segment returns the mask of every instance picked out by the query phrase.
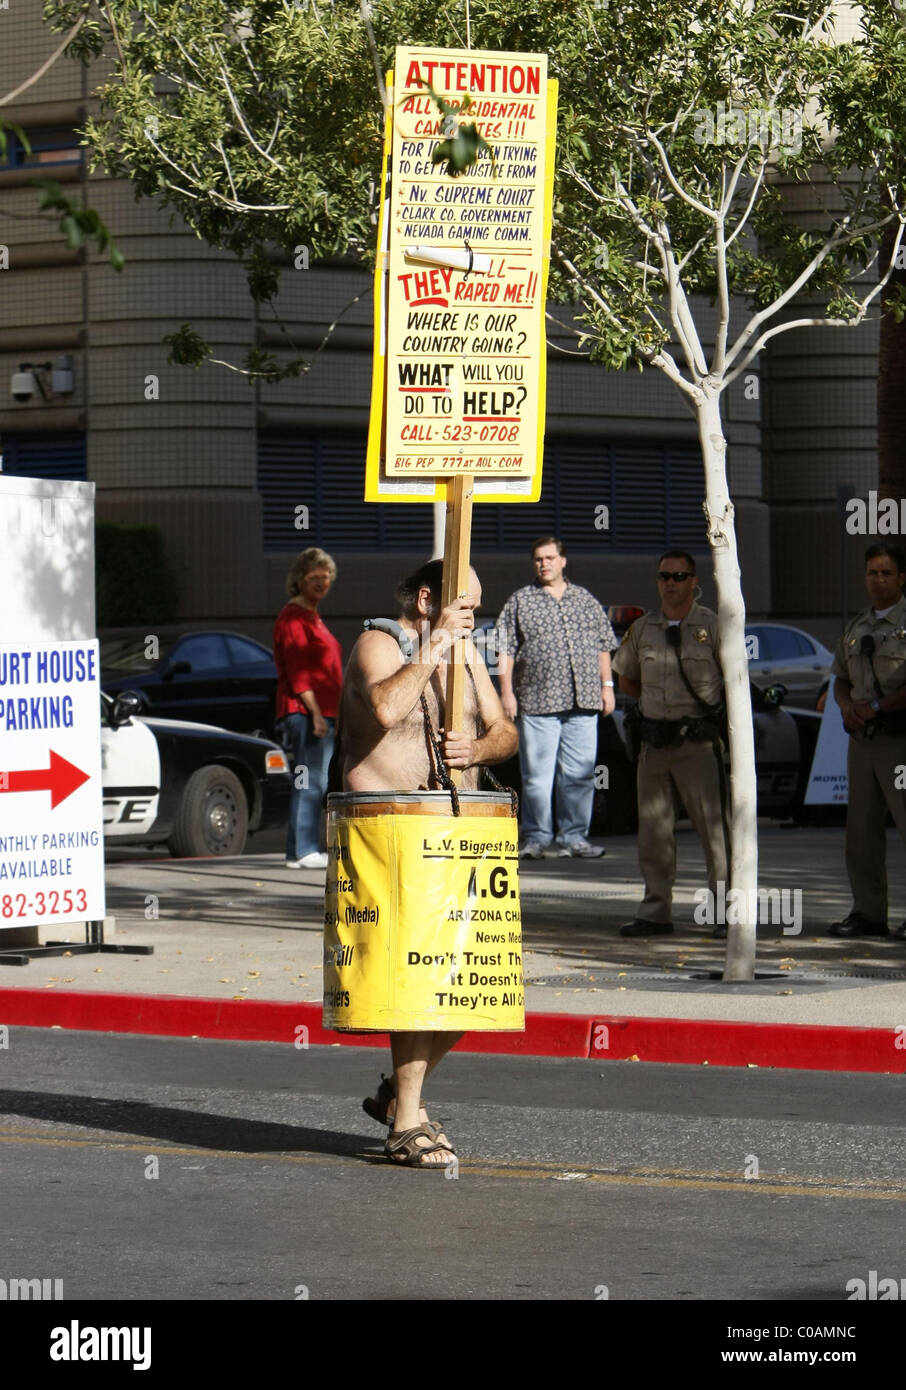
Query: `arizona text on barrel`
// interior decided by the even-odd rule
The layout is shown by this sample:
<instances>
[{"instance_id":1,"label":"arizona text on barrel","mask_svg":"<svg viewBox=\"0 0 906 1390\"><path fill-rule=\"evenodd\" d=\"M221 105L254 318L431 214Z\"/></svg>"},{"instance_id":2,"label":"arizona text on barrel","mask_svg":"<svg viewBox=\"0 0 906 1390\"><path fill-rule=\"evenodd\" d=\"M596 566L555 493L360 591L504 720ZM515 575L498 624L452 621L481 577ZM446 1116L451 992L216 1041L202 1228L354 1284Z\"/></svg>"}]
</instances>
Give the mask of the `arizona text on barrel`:
<instances>
[{"instance_id":1,"label":"arizona text on barrel","mask_svg":"<svg viewBox=\"0 0 906 1390\"><path fill-rule=\"evenodd\" d=\"M518 832L510 797L502 793L460 792L460 815L454 815L448 792L335 792L328 797L327 828L328 861L325 908L324 1026L337 1031L523 1031L524 991L518 873Z\"/></svg>"}]
</instances>

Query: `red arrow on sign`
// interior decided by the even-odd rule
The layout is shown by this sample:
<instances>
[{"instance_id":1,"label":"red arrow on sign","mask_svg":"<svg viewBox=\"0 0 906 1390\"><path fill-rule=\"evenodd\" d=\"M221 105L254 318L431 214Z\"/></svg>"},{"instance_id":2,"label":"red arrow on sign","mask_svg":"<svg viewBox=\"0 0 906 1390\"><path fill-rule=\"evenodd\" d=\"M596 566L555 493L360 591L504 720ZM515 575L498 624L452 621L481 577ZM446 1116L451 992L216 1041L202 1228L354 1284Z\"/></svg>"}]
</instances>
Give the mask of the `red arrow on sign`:
<instances>
[{"instance_id":1,"label":"red arrow on sign","mask_svg":"<svg viewBox=\"0 0 906 1390\"><path fill-rule=\"evenodd\" d=\"M48 769L40 769L0 772L0 793L49 790L51 794L51 810L56 807L90 778L86 773L50 749Z\"/></svg>"}]
</instances>

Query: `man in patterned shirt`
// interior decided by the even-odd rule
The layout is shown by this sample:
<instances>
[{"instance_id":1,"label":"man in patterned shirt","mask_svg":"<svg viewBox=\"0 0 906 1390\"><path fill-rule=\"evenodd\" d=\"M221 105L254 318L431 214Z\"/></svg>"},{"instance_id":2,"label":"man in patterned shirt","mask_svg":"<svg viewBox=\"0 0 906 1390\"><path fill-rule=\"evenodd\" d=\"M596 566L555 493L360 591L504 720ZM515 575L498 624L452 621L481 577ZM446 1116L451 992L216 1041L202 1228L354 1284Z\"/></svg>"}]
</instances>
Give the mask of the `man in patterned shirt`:
<instances>
[{"instance_id":1,"label":"man in patterned shirt","mask_svg":"<svg viewBox=\"0 0 906 1390\"><path fill-rule=\"evenodd\" d=\"M605 852L587 841L593 803L598 713L611 714L616 703L609 655L618 645L605 611L589 591L564 579L567 561L563 543L556 537L542 537L531 547L536 582L518 590L507 600L497 622L501 700L507 717L517 720L522 781L522 857L540 859L553 838L551 795L555 790L558 856L598 857Z\"/></svg>"}]
</instances>

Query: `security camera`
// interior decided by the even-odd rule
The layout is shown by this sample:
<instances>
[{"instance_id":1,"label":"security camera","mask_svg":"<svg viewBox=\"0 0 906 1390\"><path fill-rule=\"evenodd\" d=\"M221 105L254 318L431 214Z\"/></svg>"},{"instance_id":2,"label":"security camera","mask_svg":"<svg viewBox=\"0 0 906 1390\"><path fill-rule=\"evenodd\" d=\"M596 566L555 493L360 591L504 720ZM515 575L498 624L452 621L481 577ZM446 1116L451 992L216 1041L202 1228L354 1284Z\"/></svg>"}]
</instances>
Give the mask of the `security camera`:
<instances>
[{"instance_id":1,"label":"security camera","mask_svg":"<svg viewBox=\"0 0 906 1390\"><path fill-rule=\"evenodd\" d=\"M37 389L45 403L49 399L41 374L52 371L52 366L50 362L38 363L20 362L18 371L13 373L10 382L10 389L14 399L18 402L23 403L31 399ZM57 365L61 364L64 359L60 358ZM71 366L71 359L67 359L69 365Z\"/></svg>"},{"instance_id":2,"label":"security camera","mask_svg":"<svg viewBox=\"0 0 906 1390\"><path fill-rule=\"evenodd\" d=\"M27 370L21 370L12 374L10 385L11 394L16 402L24 403L31 399L37 389L37 382L34 372Z\"/></svg>"}]
</instances>

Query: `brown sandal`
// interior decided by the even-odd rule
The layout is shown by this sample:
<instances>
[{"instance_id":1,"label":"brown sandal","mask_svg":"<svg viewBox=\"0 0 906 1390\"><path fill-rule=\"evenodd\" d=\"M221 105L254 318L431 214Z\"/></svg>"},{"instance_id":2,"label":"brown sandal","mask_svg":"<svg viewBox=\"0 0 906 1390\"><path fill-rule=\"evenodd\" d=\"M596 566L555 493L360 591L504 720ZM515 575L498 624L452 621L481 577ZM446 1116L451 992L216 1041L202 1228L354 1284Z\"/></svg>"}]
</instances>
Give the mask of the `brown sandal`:
<instances>
[{"instance_id":1,"label":"brown sandal","mask_svg":"<svg viewBox=\"0 0 906 1390\"><path fill-rule=\"evenodd\" d=\"M436 1132L434 1128L425 1125L421 1125L394 1135L392 1130L386 1142L384 1152L390 1161L401 1166L408 1166L429 1169L445 1170L458 1160L451 1146L436 1142ZM449 1154L449 1159L442 1162L431 1163L425 1161L425 1156L436 1152L443 1152ZM417 1143L418 1137L425 1137L435 1141L430 1144L422 1146Z\"/></svg>"},{"instance_id":2,"label":"brown sandal","mask_svg":"<svg viewBox=\"0 0 906 1390\"><path fill-rule=\"evenodd\" d=\"M366 1114L381 1124L390 1125L393 1121L387 1116L387 1111L390 1101L395 1099L395 1091L391 1082L387 1080L383 1073L377 1094L377 1099L369 1096L363 1100L362 1107Z\"/></svg>"},{"instance_id":3,"label":"brown sandal","mask_svg":"<svg viewBox=\"0 0 906 1390\"><path fill-rule=\"evenodd\" d=\"M393 1120L388 1114L389 1103L396 1098L395 1091L391 1081L381 1074L381 1079L376 1098L366 1097L362 1103L362 1108L368 1116L383 1125L392 1126ZM427 1126L435 1131L434 1135L435 1139L444 1130L441 1124L427 1120ZM421 1099L419 1109L426 1108L424 1099Z\"/></svg>"}]
</instances>

